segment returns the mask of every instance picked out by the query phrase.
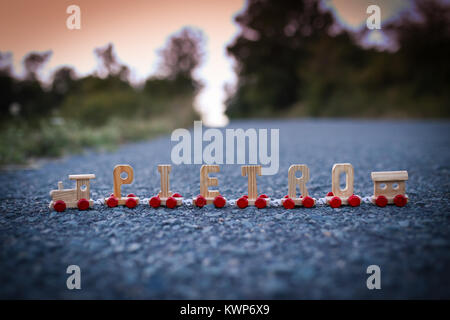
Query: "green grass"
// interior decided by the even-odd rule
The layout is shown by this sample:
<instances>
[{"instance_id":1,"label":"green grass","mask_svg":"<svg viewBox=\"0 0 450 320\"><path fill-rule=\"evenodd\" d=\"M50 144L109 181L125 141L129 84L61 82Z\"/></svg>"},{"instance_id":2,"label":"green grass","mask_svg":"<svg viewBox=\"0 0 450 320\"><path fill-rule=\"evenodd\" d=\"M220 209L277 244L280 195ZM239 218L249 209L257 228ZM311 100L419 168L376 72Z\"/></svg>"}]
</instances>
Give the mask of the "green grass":
<instances>
[{"instance_id":1,"label":"green grass","mask_svg":"<svg viewBox=\"0 0 450 320\"><path fill-rule=\"evenodd\" d=\"M123 143L151 138L167 133L180 126L187 125L187 123L178 123L167 117L154 118L148 119L123 119L113 118L103 125L98 127L86 127L74 121L66 122L60 119L43 120L34 125L28 124L12 123L5 126L0 130L0 166L12 164L26 164L36 158L49 157L60 157L67 154L83 152L86 148L93 148L97 150L113 150Z\"/></svg>"}]
</instances>

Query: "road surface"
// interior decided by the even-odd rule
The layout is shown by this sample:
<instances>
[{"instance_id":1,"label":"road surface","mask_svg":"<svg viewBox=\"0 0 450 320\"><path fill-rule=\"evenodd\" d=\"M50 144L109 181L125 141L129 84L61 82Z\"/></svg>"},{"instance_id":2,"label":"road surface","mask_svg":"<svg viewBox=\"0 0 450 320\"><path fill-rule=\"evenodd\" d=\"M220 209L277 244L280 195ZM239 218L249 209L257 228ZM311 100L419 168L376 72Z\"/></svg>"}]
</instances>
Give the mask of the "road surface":
<instances>
[{"instance_id":1,"label":"road surface","mask_svg":"<svg viewBox=\"0 0 450 320\"><path fill-rule=\"evenodd\" d=\"M280 169L277 175L258 177L258 190L274 198L282 198L287 192L287 170L291 164L307 164L310 169L309 193L316 198L323 197L331 188L331 167L336 162L351 162L355 170L355 192L365 197L373 193L370 171L409 170L407 187L410 203L404 208L391 207L380 208L364 203L361 207L334 209L324 206L308 209L285 210L281 207L260 210L249 208L242 210L229 206L223 209L182 207L174 210L162 208L155 210L143 204L134 209L122 208L110 209L98 204L88 211L71 210L65 213L48 212L49 190L55 189L61 179L67 188L74 183L66 178L69 173L95 173L97 177L91 184L92 199L98 199L112 192L112 168L119 163L128 163L134 167L135 183L122 189L124 193L132 192L141 198L147 198L159 191L157 164L170 163L171 144L169 135L150 141L126 145L111 153L91 152L48 162L38 169L0 173L0 298L74 298L203 299L278 298L282 299L405 298L450 298L450 212L449 208L450 146L450 122L321 120L287 121L233 121L233 128L280 128ZM171 189L188 198L199 194L199 165L172 166ZM234 199L246 193L247 178L240 176L240 165L222 165L219 175L219 189L225 197ZM81 290L68 290L66 286L66 267L77 264L81 269ZM381 290L368 290L366 284L368 265L378 265L381 269Z\"/></svg>"}]
</instances>

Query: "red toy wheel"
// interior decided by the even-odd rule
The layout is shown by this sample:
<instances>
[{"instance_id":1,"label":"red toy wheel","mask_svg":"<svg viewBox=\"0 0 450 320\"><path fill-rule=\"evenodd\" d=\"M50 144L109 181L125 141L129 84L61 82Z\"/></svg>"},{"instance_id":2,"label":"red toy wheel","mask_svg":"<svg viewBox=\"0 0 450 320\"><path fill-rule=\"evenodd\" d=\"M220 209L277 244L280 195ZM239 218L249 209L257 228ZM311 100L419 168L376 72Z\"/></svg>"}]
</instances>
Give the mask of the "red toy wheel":
<instances>
[{"instance_id":1,"label":"red toy wheel","mask_svg":"<svg viewBox=\"0 0 450 320\"><path fill-rule=\"evenodd\" d=\"M269 197L265 194L261 194L260 196L259 194L259 198L264 198L264 199Z\"/></svg>"},{"instance_id":2,"label":"red toy wheel","mask_svg":"<svg viewBox=\"0 0 450 320\"><path fill-rule=\"evenodd\" d=\"M255 206L259 209L265 208L267 205L267 203L265 199L266 198L260 197L255 200Z\"/></svg>"},{"instance_id":3,"label":"red toy wheel","mask_svg":"<svg viewBox=\"0 0 450 320\"><path fill-rule=\"evenodd\" d=\"M396 206L401 207L405 206L407 202L407 198L403 195L396 195L394 198L394 202Z\"/></svg>"},{"instance_id":4,"label":"red toy wheel","mask_svg":"<svg viewBox=\"0 0 450 320\"><path fill-rule=\"evenodd\" d=\"M196 197L195 204L196 206L200 208L201 208L206 205L207 201L206 201L205 197L201 196L203 195L199 195Z\"/></svg>"},{"instance_id":5,"label":"red toy wheel","mask_svg":"<svg viewBox=\"0 0 450 320\"><path fill-rule=\"evenodd\" d=\"M327 196L334 196L333 192L329 192L328 191Z\"/></svg>"},{"instance_id":6,"label":"red toy wheel","mask_svg":"<svg viewBox=\"0 0 450 320\"><path fill-rule=\"evenodd\" d=\"M118 201L116 197L112 196L110 197L106 200L106 205L107 203L108 207L114 207L118 206Z\"/></svg>"},{"instance_id":7,"label":"red toy wheel","mask_svg":"<svg viewBox=\"0 0 450 320\"><path fill-rule=\"evenodd\" d=\"M380 207L384 207L388 204L388 200L385 196L381 195L377 197L375 201L376 205Z\"/></svg>"},{"instance_id":8,"label":"red toy wheel","mask_svg":"<svg viewBox=\"0 0 450 320\"><path fill-rule=\"evenodd\" d=\"M158 208L161 204L161 200L160 200L159 196L156 196L152 197L149 201L149 205L154 208Z\"/></svg>"},{"instance_id":9,"label":"red toy wheel","mask_svg":"<svg viewBox=\"0 0 450 320\"><path fill-rule=\"evenodd\" d=\"M334 196L330 201L329 203L332 208L338 208L340 207L342 202L340 198L336 196Z\"/></svg>"},{"instance_id":10,"label":"red toy wheel","mask_svg":"<svg viewBox=\"0 0 450 320\"><path fill-rule=\"evenodd\" d=\"M180 197L181 199L182 195L178 193L176 193L171 196L175 198L176 198Z\"/></svg>"},{"instance_id":11,"label":"red toy wheel","mask_svg":"<svg viewBox=\"0 0 450 320\"><path fill-rule=\"evenodd\" d=\"M353 207L359 206L361 202L360 198L357 196L353 195L348 198L348 204Z\"/></svg>"},{"instance_id":12,"label":"red toy wheel","mask_svg":"<svg viewBox=\"0 0 450 320\"><path fill-rule=\"evenodd\" d=\"M215 197L213 203L214 204L216 208L223 208L225 206L226 202L225 198L220 195L219 195Z\"/></svg>"},{"instance_id":13,"label":"red toy wheel","mask_svg":"<svg viewBox=\"0 0 450 320\"><path fill-rule=\"evenodd\" d=\"M137 206L137 201L133 198L128 198L125 203L126 206L131 209Z\"/></svg>"},{"instance_id":14,"label":"red toy wheel","mask_svg":"<svg viewBox=\"0 0 450 320\"><path fill-rule=\"evenodd\" d=\"M171 196L172 197L169 197L166 201L166 207L173 209L175 206L176 208L177 202L175 198Z\"/></svg>"},{"instance_id":15,"label":"red toy wheel","mask_svg":"<svg viewBox=\"0 0 450 320\"><path fill-rule=\"evenodd\" d=\"M303 200L303 206L307 208L310 208L314 206L314 199L312 197L306 196Z\"/></svg>"},{"instance_id":16,"label":"red toy wheel","mask_svg":"<svg viewBox=\"0 0 450 320\"><path fill-rule=\"evenodd\" d=\"M240 198L239 198L236 203L238 207L242 209L247 207L248 205L248 199L244 196Z\"/></svg>"},{"instance_id":17,"label":"red toy wheel","mask_svg":"<svg viewBox=\"0 0 450 320\"><path fill-rule=\"evenodd\" d=\"M87 210L89 208L90 204L88 200L83 198L79 200L78 199L77 206L79 210Z\"/></svg>"},{"instance_id":18,"label":"red toy wheel","mask_svg":"<svg viewBox=\"0 0 450 320\"><path fill-rule=\"evenodd\" d=\"M295 207L295 203L294 200L290 199L291 198L286 198L286 199L283 203L284 208L287 209L293 209Z\"/></svg>"},{"instance_id":19,"label":"red toy wheel","mask_svg":"<svg viewBox=\"0 0 450 320\"><path fill-rule=\"evenodd\" d=\"M126 196L128 197L137 197L132 193L131 193Z\"/></svg>"},{"instance_id":20,"label":"red toy wheel","mask_svg":"<svg viewBox=\"0 0 450 320\"><path fill-rule=\"evenodd\" d=\"M66 205L64 201L62 200L57 200L54 204L53 206L54 210L58 212L62 212L66 210Z\"/></svg>"}]
</instances>

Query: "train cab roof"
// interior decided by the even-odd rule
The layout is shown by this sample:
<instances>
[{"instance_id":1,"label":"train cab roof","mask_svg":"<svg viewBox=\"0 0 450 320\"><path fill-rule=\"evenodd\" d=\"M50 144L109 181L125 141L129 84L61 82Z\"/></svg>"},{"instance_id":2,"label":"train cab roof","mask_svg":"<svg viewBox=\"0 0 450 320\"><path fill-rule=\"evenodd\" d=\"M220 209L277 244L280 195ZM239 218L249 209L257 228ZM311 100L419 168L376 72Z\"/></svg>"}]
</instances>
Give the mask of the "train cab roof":
<instances>
[{"instance_id":1,"label":"train cab roof","mask_svg":"<svg viewBox=\"0 0 450 320\"><path fill-rule=\"evenodd\" d=\"M75 175L69 175L69 179L72 180L82 180L95 179L95 174L77 174Z\"/></svg>"},{"instance_id":2,"label":"train cab roof","mask_svg":"<svg viewBox=\"0 0 450 320\"><path fill-rule=\"evenodd\" d=\"M381 171L379 172L372 172L371 175L373 181L375 182L379 182L384 181L382 182L393 181L403 181L408 180L408 172L406 171Z\"/></svg>"}]
</instances>

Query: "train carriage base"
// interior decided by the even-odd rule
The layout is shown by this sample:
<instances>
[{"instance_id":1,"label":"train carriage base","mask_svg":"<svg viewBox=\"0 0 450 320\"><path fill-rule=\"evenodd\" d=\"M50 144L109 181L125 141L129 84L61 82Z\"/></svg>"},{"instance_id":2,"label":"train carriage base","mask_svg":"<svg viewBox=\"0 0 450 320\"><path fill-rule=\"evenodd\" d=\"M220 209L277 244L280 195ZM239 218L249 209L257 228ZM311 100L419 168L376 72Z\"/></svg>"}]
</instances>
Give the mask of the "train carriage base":
<instances>
[{"instance_id":1,"label":"train carriage base","mask_svg":"<svg viewBox=\"0 0 450 320\"><path fill-rule=\"evenodd\" d=\"M193 204L197 207L201 208L206 205L210 205L212 204L217 208L222 208L226 205L227 201L223 196L219 195L215 197L205 197L200 194L199 195L193 198Z\"/></svg>"},{"instance_id":2,"label":"train carriage base","mask_svg":"<svg viewBox=\"0 0 450 320\"><path fill-rule=\"evenodd\" d=\"M404 206L408 203L409 199L408 195L399 194L395 196L386 196L382 195L376 196L372 196L370 199L373 204L378 206L380 207L384 207L389 204L390 205L394 204L399 207L403 207Z\"/></svg>"},{"instance_id":3,"label":"train carriage base","mask_svg":"<svg viewBox=\"0 0 450 320\"><path fill-rule=\"evenodd\" d=\"M109 197L108 197L104 199L105 204L109 207L123 206L127 206L128 208L132 208L136 207L139 203L139 198L137 197L133 194L129 194L125 197L116 197L113 192Z\"/></svg>"},{"instance_id":4,"label":"train carriage base","mask_svg":"<svg viewBox=\"0 0 450 320\"><path fill-rule=\"evenodd\" d=\"M287 209L292 209L295 207L301 207L310 208L315 206L317 201L313 198L308 196L304 197L296 198L292 198L287 195L281 200L282 205Z\"/></svg>"},{"instance_id":5,"label":"train carriage base","mask_svg":"<svg viewBox=\"0 0 450 320\"><path fill-rule=\"evenodd\" d=\"M329 192L326 197L326 203L333 208L338 208L341 206L350 206L355 207L360 206L362 199L360 196L352 194L351 196L347 197L334 196L333 192Z\"/></svg>"}]
</instances>

